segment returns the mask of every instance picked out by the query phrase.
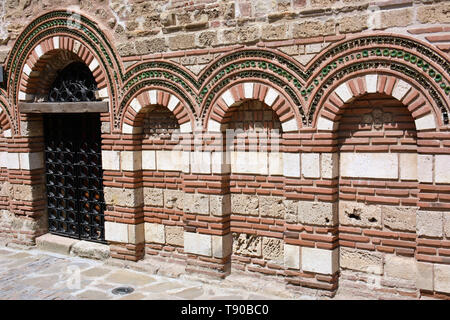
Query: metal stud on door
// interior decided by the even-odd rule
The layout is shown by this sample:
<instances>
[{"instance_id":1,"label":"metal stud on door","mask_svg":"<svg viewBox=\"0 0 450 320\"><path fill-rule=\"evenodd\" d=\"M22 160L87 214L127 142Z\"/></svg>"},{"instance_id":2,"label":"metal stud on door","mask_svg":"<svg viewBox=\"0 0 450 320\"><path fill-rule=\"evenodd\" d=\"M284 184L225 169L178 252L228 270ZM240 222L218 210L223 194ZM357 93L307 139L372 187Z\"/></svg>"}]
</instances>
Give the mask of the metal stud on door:
<instances>
[{"instance_id":1,"label":"metal stud on door","mask_svg":"<svg viewBox=\"0 0 450 320\"><path fill-rule=\"evenodd\" d=\"M100 242L104 242L104 214L105 206L103 194L103 188L101 160L100 125L99 114L53 114L44 116L45 136L46 179L49 227L49 232L74 238Z\"/></svg>"}]
</instances>

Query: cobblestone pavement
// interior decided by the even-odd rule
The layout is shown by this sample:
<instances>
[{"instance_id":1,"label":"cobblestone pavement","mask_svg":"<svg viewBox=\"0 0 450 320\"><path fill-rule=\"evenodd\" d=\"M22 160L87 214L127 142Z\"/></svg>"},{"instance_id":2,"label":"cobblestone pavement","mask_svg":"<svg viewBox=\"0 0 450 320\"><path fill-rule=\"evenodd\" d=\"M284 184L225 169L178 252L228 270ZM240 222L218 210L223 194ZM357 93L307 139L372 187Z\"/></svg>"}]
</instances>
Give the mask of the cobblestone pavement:
<instances>
[{"instance_id":1,"label":"cobblestone pavement","mask_svg":"<svg viewBox=\"0 0 450 320\"><path fill-rule=\"evenodd\" d=\"M221 285L183 278L173 278L141 272L112 265L104 261L95 260L46 252L35 249L24 250L0 246L0 300L22 300L65 299L94 299L98 300L123 299L157 299L161 300L192 299L248 300L273 299L288 299L293 297L268 294L243 289L238 289L231 286L225 287ZM130 286L135 290L131 293L124 295L114 295L111 290L121 286ZM309 296L299 296L303 299L315 299Z\"/></svg>"}]
</instances>

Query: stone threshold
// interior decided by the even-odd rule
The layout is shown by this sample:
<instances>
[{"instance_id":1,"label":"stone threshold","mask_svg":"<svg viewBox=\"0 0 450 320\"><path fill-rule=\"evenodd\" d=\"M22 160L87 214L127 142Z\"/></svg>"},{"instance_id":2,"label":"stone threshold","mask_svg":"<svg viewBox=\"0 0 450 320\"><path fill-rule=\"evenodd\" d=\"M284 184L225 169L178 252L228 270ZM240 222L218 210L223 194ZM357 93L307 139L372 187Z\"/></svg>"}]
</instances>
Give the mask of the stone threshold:
<instances>
[{"instance_id":1,"label":"stone threshold","mask_svg":"<svg viewBox=\"0 0 450 320\"><path fill-rule=\"evenodd\" d=\"M110 250L108 245L65 237L48 233L36 238L36 245L37 249L44 251L48 251L60 254L67 255L99 260L107 260L110 256Z\"/></svg>"}]
</instances>

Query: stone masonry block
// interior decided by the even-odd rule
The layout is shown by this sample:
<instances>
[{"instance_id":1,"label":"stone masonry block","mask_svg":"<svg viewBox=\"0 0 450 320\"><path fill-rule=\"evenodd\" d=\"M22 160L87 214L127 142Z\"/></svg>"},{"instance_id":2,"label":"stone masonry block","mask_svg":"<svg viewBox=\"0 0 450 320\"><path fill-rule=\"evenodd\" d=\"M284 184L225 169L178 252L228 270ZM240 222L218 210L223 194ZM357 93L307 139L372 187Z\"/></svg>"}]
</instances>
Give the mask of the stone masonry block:
<instances>
[{"instance_id":1,"label":"stone masonry block","mask_svg":"<svg viewBox=\"0 0 450 320\"><path fill-rule=\"evenodd\" d=\"M435 264L434 267L434 287L435 291L446 293L450 293L450 265Z\"/></svg>"},{"instance_id":2,"label":"stone masonry block","mask_svg":"<svg viewBox=\"0 0 450 320\"><path fill-rule=\"evenodd\" d=\"M231 211L235 214L250 215L259 216L259 201L258 196L251 195L235 194L231 194Z\"/></svg>"},{"instance_id":3,"label":"stone masonry block","mask_svg":"<svg viewBox=\"0 0 450 320\"><path fill-rule=\"evenodd\" d=\"M121 151L121 169L125 171L137 171L142 169L142 160L141 151Z\"/></svg>"},{"instance_id":4,"label":"stone masonry block","mask_svg":"<svg viewBox=\"0 0 450 320\"><path fill-rule=\"evenodd\" d=\"M229 233L227 235L221 236L217 236L213 235L212 238L212 247L213 257L220 258L224 258L229 256L232 252L233 240L232 235L233 234Z\"/></svg>"},{"instance_id":5,"label":"stone masonry block","mask_svg":"<svg viewBox=\"0 0 450 320\"><path fill-rule=\"evenodd\" d=\"M257 235L241 233L233 233L233 253L239 255L255 257L262 257L262 237Z\"/></svg>"},{"instance_id":6,"label":"stone masonry block","mask_svg":"<svg viewBox=\"0 0 450 320\"><path fill-rule=\"evenodd\" d=\"M416 287L419 289L431 291L435 290L434 289L434 271L433 264L431 263L420 262L416 262L417 273L416 282Z\"/></svg>"},{"instance_id":7,"label":"stone masonry block","mask_svg":"<svg viewBox=\"0 0 450 320\"><path fill-rule=\"evenodd\" d=\"M301 265L300 246L292 245L288 244L284 244L284 265L286 268L299 270Z\"/></svg>"},{"instance_id":8,"label":"stone masonry block","mask_svg":"<svg viewBox=\"0 0 450 320\"><path fill-rule=\"evenodd\" d=\"M212 256L212 236L210 235L200 234L188 232L184 232L184 250L186 253L190 253L198 255L207 256Z\"/></svg>"},{"instance_id":9,"label":"stone masonry block","mask_svg":"<svg viewBox=\"0 0 450 320\"><path fill-rule=\"evenodd\" d=\"M418 170L418 181L421 182L433 182L433 155L423 155L419 154L417 160L418 164L418 168L420 168L420 170Z\"/></svg>"},{"instance_id":10,"label":"stone masonry block","mask_svg":"<svg viewBox=\"0 0 450 320\"><path fill-rule=\"evenodd\" d=\"M170 209L174 209L183 210L184 205L183 198L183 191L179 190L175 190L167 189L168 190L164 190L164 204L165 208Z\"/></svg>"},{"instance_id":11,"label":"stone masonry block","mask_svg":"<svg viewBox=\"0 0 450 320\"><path fill-rule=\"evenodd\" d=\"M381 210L383 219L383 225L388 228L393 230L406 231L416 231L416 223L417 207L405 207L385 206L381 206Z\"/></svg>"},{"instance_id":12,"label":"stone masonry block","mask_svg":"<svg viewBox=\"0 0 450 320\"><path fill-rule=\"evenodd\" d=\"M321 174L322 178L329 179L331 179L337 177L339 173L339 155L336 153L322 153L321 156Z\"/></svg>"},{"instance_id":13,"label":"stone masonry block","mask_svg":"<svg viewBox=\"0 0 450 320\"><path fill-rule=\"evenodd\" d=\"M415 280L417 271L416 266L416 262L414 257L404 257L396 256L392 254L386 254L385 257L385 266L384 264L385 275L389 277L402 279L407 280Z\"/></svg>"},{"instance_id":14,"label":"stone masonry block","mask_svg":"<svg viewBox=\"0 0 450 320\"><path fill-rule=\"evenodd\" d=\"M300 177L300 154L296 153L283 153L283 172L284 176L289 177Z\"/></svg>"},{"instance_id":15,"label":"stone masonry block","mask_svg":"<svg viewBox=\"0 0 450 320\"><path fill-rule=\"evenodd\" d=\"M302 259L302 270L312 272L324 274L333 274L338 271L339 265L338 258L339 260L339 254L338 249L330 250L306 247L302 247L301 255Z\"/></svg>"},{"instance_id":16,"label":"stone masonry block","mask_svg":"<svg viewBox=\"0 0 450 320\"><path fill-rule=\"evenodd\" d=\"M150 243L155 243L164 244L165 242L165 226L161 224L153 223L149 223L145 222L145 242Z\"/></svg>"},{"instance_id":17,"label":"stone masonry block","mask_svg":"<svg viewBox=\"0 0 450 320\"><path fill-rule=\"evenodd\" d=\"M303 153L301 156L301 167L302 175L306 178L320 178L320 165L319 154L315 153Z\"/></svg>"},{"instance_id":18,"label":"stone masonry block","mask_svg":"<svg viewBox=\"0 0 450 320\"><path fill-rule=\"evenodd\" d=\"M178 246L183 246L184 244L184 228L181 226L165 226L165 237L166 243L171 245Z\"/></svg>"},{"instance_id":19,"label":"stone masonry block","mask_svg":"<svg viewBox=\"0 0 450 320\"><path fill-rule=\"evenodd\" d=\"M338 221L337 208L337 204L335 203L320 202L308 201L298 201L298 213L299 221L303 224L307 224L327 226L331 226L336 225Z\"/></svg>"},{"instance_id":20,"label":"stone masonry block","mask_svg":"<svg viewBox=\"0 0 450 320\"><path fill-rule=\"evenodd\" d=\"M417 154L415 153L400 153L400 162L399 166L400 172L400 179L403 180L417 180Z\"/></svg>"},{"instance_id":21,"label":"stone masonry block","mask_svg":"<svg viewBox=\"0 0 450 320\"><path fill-rule=\"evenodd\" d=\"M105 201L107 205L117 205L127 207L140 207L143 203L143 192L142 188L130 189L119 188L113 187L104 187L104 195Z\"/></svg>"},{"instance_id":22,"label":"stone masonry block","mask_svg":"<svg viewBox=\"0 0 450 320\"><path fill-rule=\"evenodd\" d=\"M340 154L340 173L343 177L366 178L373 178L398 179L398 154L392 153L351 153L345 152Z\"/></svg>"},{"instance_id":23,"label":"stone masonry block","mask_svg":"<svg viewBox=\"0 0 450 320\"><path fill-rule=\"evenodd\" d=\"M340 249L340 258L339 260L341 268L354 270L379 275L383 274L383 258L382 254L378 252L342 247Z\"/></svg>"},{"instance_id":24,"label":"stone masonry block","mask_svg":"<svg viewBox=\"0 0 450 320\"><path fill-rule=\"evenodd\" d=\"M143 188L144 196L144 205L147 206L163 207L164 205L164 189L154 188L145 187Z\"/></svg>"},{"instance_id":25,"label":"stone masonry block","mask_svg":"<svg viewBox=\"0 0 450 320\"><path fill-rule=\"evenodd\" d=\"M225 216L230 214L231 212L231 198L230 194L226 194L228 195L210 195L209 197L210 205L210 212L212 215L219 216Z\"/></svg>"},{"instance_id":26,"label":"stone masonry block","mask_svg":"<svg viewBox=\"0 0 450 320\"><path fill-rule=\"evenodd\" d=\"M207 195L201 194L197 194L185 193L183 199L185 212L189 213L207 215L209 214L209 196Z\"/></svg>"},{"instance_id":27,"label":"stone masonry block","mask_svg":"<svg viewBox=\"0 0 450 320\"><path fill-rule=\"evenodd\" d=\"M416 227L417 231L417 235L421 236L436 237L442 237L443 233L443 213L440 211L430 211L418 210L416 220L417 225Z\"/></svg>"},{"instance_id":28,"label":"stone masonry block","mask_svg":"<svg viewBox=\"0 0 450 320\"><path fill-rule=\"evenodd\" d=\"M435 155L435 182L438 183L450 183L450 155Z\"/></svg>"},{"instance_id":29,"label":"stone masonry block","mask_svg":"<svg viewBox=\"0 0 450 320\"><path fill-rule=\"evenodd\" d=\"M120 169L120 151L102 150L102 167L104 170L108 170L119 171Z\"/></svg>"},{"instance_id":30,"label":"stone masonry block","mask_svg":"<svg viewBox=\"0 0 450 320\"><path fill-rule=\"evenodd\" d=\"M348 225L366 227L370 227L381 228L382 218L381 211L381 207L377 205L366 205L366 204L349 201L339 201L339 220L340 224L344 225Z\"/></svg>"},{"instance_id":31,"label":"stone masonry block","mask_svg":"<svg viewBox=\"0 0 450 320\"><path fill-rule=\"evenodd\" d=\"M273 262L282 264L284 260L284 246L283 241L284 240L275 238L263 237L262 249L263 257L264 259L273 261Z\"/></svg>"},{"instance_id":32,"label":"stone masonry block","mask_svg":"<svg viewBox=\"0 0 450 320\"><path fill-rule=\"evenodd\" d=\"M259 199L259 204L260 214L261 216L265 216L277 218L284 218L285 212L285 207L283 203L283 197L278 197L260 196Z\"/></svg>"}]
</instances>

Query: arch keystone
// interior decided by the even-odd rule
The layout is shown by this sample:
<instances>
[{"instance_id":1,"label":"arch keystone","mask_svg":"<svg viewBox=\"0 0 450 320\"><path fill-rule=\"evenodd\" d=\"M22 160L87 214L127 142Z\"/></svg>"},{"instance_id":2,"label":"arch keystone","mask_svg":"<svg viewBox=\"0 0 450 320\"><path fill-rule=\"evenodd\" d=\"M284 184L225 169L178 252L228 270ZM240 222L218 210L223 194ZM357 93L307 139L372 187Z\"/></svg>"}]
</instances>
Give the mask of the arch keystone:
<instances>
[{"instance_id":1,"label":"arch keystone","mask_svg":"<svg viewBox=\"0 0 450 320\"><path fill-rule=\"evenodd\" d=\"M377 91L377 87L378 75L376 74L369 74L365 76L366 86L367 93L376 93Z\"/></svg>"}]
</instances>

